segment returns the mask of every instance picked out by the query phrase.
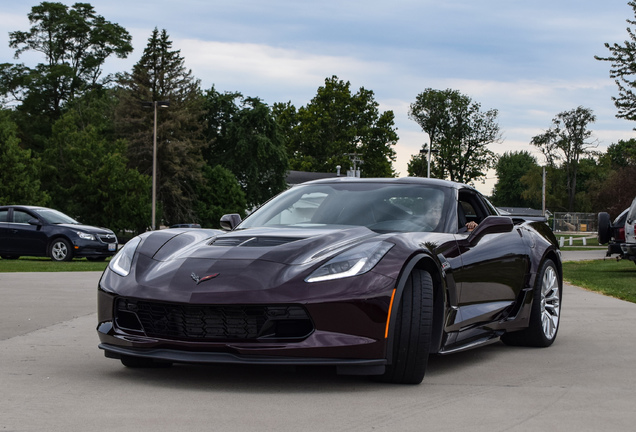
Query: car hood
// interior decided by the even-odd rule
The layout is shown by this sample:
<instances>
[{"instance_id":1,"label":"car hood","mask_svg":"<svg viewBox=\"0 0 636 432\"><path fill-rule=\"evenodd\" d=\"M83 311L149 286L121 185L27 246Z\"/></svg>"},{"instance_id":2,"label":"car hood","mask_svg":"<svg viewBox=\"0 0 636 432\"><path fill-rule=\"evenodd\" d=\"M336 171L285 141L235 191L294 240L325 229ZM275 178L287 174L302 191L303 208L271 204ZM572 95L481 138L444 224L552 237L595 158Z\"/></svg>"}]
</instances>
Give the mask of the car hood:
<instances>
[{"instance_id":1,"label":"car hood","mask_svg":"<svg viewBox=\"0 0 636 432\"><path fill-rule=\"evenodd\" d=\"M323 262L345 249L380 235L364 227L348 229L253 229L229 232L205 230L163 230L154 232L144 237L137 250L137 255L131 277L122 278L108 271L101 283L122 295L133 295L139 298L150 298L181 302L209 303L242 302L250 303L267 301L270 297L269 292L276 292L273 298L289 301L298 301L309 298L319 292L324 296L330 289L337 291L336 283L313 293L304 291L311 288L302 284L300 291L298 283ZM387 284L393 283L384 276L377 276L386 279ZM358 288L362 291L367 289L365 285Z\"/></svg>"},{"instance_id":2,"label":"car hood","mask_svg":"<svg viewBox=\"0 0 636 432\"><path fill-rule=\"evenodd\" d=\"M157 261L164 262L174 260L195 259L220 260L260 260L289 265L304 264L323 259L361 242L380 235L364 227L355 227L348 229L305 229L283 228L261 228L230 232L216 231L207 231L213 235L201 240L203 236L196 232L189 231L172 233L167 230L161 232L162 236L149 236L140 247L139 252Z\"/></svg>"},{"instance_id":3,"label":"car hood","mask_svg":"<svg viewBox=\"0 0 636 432\"><path fill-rule=\"evenodd\" d=\"M55 224L55 226L68 228L74 230L84 231L85 232L95 234L113 234L112 230L105 228L101 228L87 225L77 224Z\"/></svg>"}]
</instances>

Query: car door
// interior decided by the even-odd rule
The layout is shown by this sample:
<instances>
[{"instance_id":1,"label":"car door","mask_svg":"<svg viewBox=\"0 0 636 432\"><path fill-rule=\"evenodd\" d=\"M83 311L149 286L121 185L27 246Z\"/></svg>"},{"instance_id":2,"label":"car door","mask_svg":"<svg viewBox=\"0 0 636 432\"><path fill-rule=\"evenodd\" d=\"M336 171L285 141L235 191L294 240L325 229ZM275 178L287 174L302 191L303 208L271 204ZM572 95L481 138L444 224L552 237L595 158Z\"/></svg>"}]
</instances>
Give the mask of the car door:
<instances>
[{"instance_id":1,"label":"car door","mask_svg":"<svg viewBox=\"0 0 636 432\"><path fill-rule=\"evenodd\" d=\"M12 252L17 255L38 256L46 256L47 238L42 226L29 224L29 220L37 219L36 215L24 209L20 209L14 208L11 219L8 224L8 231L7 242L8 246Z\"/></svg>"},{"instance_id":2,"label":"car door","mask_svg":"<svg viewBox=\"0 0 636 432\"><path fill-rule=\"evenodd\" d=\"M9 209L0 209L0 253L9 253L7 248L8 226L8 215Z\"/></svg>"},{"instance_id":3,"label":"car door","mask_svg":"<svg viewBox=\"0 0 636 432\"><path fill-rule=\"evenodd\" d=\"M477 236L479 228L473 233L461 228L456 236L461 256L461 268L455 272L455 278L459 288L459 313L463 328L502 319L514 308L515 301L519 298L524 285L530 262L529 250L522 236L522 232L510 223L505 230L480 230L483 235ZM484 225L480 228L484 228L489 224L484 220L490 216L497 216L496 211L482 197L472 190L466 189L458 193L458 213L465 213L466 221L473 221Z\"/></svg>"}]
</instances>

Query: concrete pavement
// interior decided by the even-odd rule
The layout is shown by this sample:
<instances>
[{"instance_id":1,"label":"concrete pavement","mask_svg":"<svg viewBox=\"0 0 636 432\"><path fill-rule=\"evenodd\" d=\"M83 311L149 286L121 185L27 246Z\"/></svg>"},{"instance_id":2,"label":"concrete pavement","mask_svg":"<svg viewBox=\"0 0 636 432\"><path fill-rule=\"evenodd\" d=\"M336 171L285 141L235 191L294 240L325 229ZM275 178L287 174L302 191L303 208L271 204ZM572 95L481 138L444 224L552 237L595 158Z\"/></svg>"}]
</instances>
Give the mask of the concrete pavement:
<instances>
[{"instance_id":1,"label":"concrete pavement","mask_svg":"<svg viewBox=\"0 0 636 432\"><path fill-rule=\"evenodd\" d=\"M0 274L0 385L0 431L260 431L472 431L633 431L636 424L636 376L633 365L636 354L633 331L636 327L636 305L566 285L561 326L556 343L548 349L511 348L500 343L451 356L432 358L422 386L389 385L371 382L365 378L336 376L331 369L274 367L177 365L169 369L134 370L125 368L117 361L105 358L97 347L95 293L99 273L4 274Z\"/></svg>"}]
</instances>

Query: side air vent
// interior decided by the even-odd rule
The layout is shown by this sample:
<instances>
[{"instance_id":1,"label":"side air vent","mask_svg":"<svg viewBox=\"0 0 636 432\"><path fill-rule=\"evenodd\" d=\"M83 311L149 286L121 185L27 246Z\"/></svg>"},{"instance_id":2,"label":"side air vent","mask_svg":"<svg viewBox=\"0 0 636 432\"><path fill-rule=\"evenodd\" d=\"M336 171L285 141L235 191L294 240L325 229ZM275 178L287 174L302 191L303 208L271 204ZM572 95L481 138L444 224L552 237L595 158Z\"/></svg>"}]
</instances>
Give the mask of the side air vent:
<instances>
[{"instance_id":1,"label":"side air vent","mask_svg":"<svg viewBox=\"0 0 636 432\"><path fill-rule=\"evenodd\" d=\"M282 245L303 239L302 238L292 237L269 237L265 236L257 237L246 237L219 237L213 240L210 244L211 246L232 247L273 247Z\"/></svg>"}]
</instances>

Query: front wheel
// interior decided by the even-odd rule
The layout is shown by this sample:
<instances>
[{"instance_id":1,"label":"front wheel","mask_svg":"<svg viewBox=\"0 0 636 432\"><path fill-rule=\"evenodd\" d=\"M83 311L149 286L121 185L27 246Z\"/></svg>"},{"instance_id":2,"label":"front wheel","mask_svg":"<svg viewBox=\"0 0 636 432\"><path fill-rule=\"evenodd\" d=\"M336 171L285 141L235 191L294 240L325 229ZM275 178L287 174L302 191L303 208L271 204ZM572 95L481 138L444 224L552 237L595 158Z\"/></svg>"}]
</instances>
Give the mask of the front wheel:
<instances>
[{"instance_id":1,"label":"front wheel","mask_svg":"<svg viewBox=\"0 0 636 432\"><path fill-rule=\"evenodd\" d=\"M430 273L416 268L408 277L400 303L394 331L392 363L386 367L385 374L378 378L386 382L406 384L419 384L423 379L426 369L430 350L433 320L433 282Z\"/></svg>"},{"instance_id":2,"label":"front wheel","mask_svg":"<svg viewBox=\"0 0 636 432\"><path fill-rule=\"evenodd\" d=\"M510 345L542 347L550 346L556 338L559 325L561 308L562 286L556 266L553 261L547 259L539 271L536 287L534 291L533 303L530 318L529 326L525 330L511 333L504 334L502 337L503 342Z\"/></svg>"},{"instance_id":3,"label":"front wheel","mask_svg":"<svg viewBox=\"0 0 636 432\"><path fill-rule=\"evenodd\" d=\"M71 261L73 253L70 243L66 240L62 238L58 238L60 239L55 239L51 245L49 254L51 259L54 261Z\"/></svg>"}]
</instances>

